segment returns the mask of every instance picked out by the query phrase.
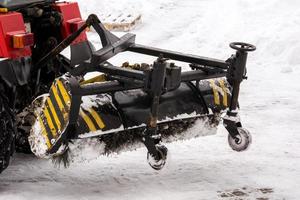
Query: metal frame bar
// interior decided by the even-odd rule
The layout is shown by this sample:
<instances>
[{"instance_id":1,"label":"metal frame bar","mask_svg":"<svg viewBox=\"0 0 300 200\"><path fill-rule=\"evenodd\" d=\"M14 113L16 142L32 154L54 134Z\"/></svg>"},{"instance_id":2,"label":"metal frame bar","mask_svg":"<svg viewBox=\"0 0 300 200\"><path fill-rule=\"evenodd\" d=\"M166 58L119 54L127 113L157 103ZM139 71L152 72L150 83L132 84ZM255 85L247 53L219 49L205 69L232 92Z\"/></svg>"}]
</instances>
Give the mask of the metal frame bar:
<instances>
[{"instance_id":1,"label":"metal frame bar","mask_svg":"<svg viewBox=\"0 0 300 200\"><path fill-rule=\"evenodd\" d=\"M162 54L164 58L172 59L173 60L196 64L201 65L209 66L224 69L228 69L229 63L226 63L226 61L219 60L211 58L203 57L194 55L186 54L168 50L156 48L138 44L134 44L128 48L128 51L154 56L158 57Z\"/></svg>"}]
</instances>

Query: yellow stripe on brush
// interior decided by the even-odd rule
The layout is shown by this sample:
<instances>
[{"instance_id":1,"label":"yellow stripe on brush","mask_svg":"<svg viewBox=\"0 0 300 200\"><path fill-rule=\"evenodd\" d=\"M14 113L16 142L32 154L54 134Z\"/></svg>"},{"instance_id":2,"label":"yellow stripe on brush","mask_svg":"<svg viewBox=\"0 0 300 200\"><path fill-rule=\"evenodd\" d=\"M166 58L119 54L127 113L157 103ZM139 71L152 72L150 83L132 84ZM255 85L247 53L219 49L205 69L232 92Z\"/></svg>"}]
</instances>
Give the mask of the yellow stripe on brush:
<instances>
[{"instance_id":1,"label":"yellow stripe on brush","mask_svg":"<svg viewBox=\"0 0 300 200\"><path fill-rule=\"evenodd\" d=\"M95 120L100 128L102 129L106 126L105 125L101 118L96 111L92 108L91 107L90 112L92 116Z\"/></svg>"},{"instance_id":2,"label":"yellow stripe on brush","mask_svg":"<svg viewBox=\"0 0 300 200\"><path fill-rule=\"evenodd\" d=\"M41 131L46 141L46 143L49 150L51 148L51 144L47 134L46 129L41 118L42 117L38 117L38 121L39 121L41 127Z\"/></svg>"},{"instance_id":3,"label":"yellow stripe on brush","mask_svg":"<svg viewBox=\"0 0 300 200\"><path fill-rule=\"evenodd\" d=\"M59 90L60 90L65 103L68 104L66 103L70 102L70 98L68 93L67 92L67 91L64 86L62 82L59 80L58 79L57 83Z\"/></svg>"},{"instance_id":4,"label":"yellow stripe on brush","mask_svg":"<svg viewBox=\"0 0 300 200\"><path fill-rule=\"evenodd\" d=\"M54 96L55 99L59 107L59 109L63 112L61 113L66 113L64 111L64 107L62 101L59 96L58 93L57 89L55 85L52 85L51 89L52 89Z\"/></svg>"},{"instance_id":5,"label":"yellow stripe on brush","mask_svg":"<svg viewBox=\"0 0 300 200\"><path fill-rule=\"evenodd\" d=\"M61 129L61 123L56 112L54 107L50 99L51 98L47 98L47 102L49 106L50 110L50 111L52 114L54 118L55 122L56 123L59 130Z\"/></svg>"},{"instance_id":6,"label":"yellow stripe on brush","mask_svg":"<svg viewBox=\"0 0 300 200\"><path fill-rule=\"evenodd\" d=\"M45 107L44 110L44 114L46 118L47 123L49 126L51 132L53 136L56 136L57 135L56 130L53 123L51 118L47 107Z\"/></svg>"},{"instance_id":7,"label":"yellow stripe on brush","mask_svg":"<svg viewBox=\"0 0 300 200\"><path fill-rule=\"evenodd\" d=\"M85 114L81 109L79 115L80 113L80 115L84 120L88 127L90 131L96 131L97 130L95 126L89 116Z\"/></svg>"}]
</instances>

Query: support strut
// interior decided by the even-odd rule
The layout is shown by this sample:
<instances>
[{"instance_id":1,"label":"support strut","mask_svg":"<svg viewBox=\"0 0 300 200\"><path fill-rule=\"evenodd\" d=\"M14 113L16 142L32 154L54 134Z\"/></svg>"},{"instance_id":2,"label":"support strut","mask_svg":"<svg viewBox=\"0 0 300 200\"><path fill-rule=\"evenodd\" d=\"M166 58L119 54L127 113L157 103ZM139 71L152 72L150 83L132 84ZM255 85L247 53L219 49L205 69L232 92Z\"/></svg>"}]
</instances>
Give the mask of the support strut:
<instances>
[{"instance_id":1,"label":"support strut","mask_svg":"<svg viewBox=\"0 0 300 200\"><path fill-rule=\"evenodd\" d=\"M166 75L166 70L168 63L164 59L160 57L154 62L152 71L151 72L151 82L147 91L152 99L150 109L150 114L148 123L146 129L144 133L143 141L148 151L148 161L151 167L158 170L164 166L166 158L167 150L164 146L160 144L161 142L161 135L157 133L157 126L158 114L159 110L158 109L160 97L164 89L164 83ZM150 156L155 160L150 160L149 157Z\"/></svg>"},{"instance_id":2,"label":"support strut","mask_svg":"<svg viewBox=\"0 0 300 200\"><path fill-rule=\"evenodd\" d=\"M229 133L229 141L233 141L235 142L230 142L232 149L235 144L234 150L239 149L236 151L241 151L247 149L250 142L251 138L249 139L250 135L249 132L242 128L242 126L238 112L238 102L240 86L241 82L246 78L246 66L248 51L253 51L257 48L251 44L243 43L230 43L230 47L236 50L236 54L229 59L229 62L231 62L227 75L227 79L232 87L232 95L230 105L226 115L223 119L224 125ZM241 140L250 140L246 142ZM241 134L241 130L242 132L243 134ZM244 134L245 132L248 134Z\"/></svg>"}]
</instances>

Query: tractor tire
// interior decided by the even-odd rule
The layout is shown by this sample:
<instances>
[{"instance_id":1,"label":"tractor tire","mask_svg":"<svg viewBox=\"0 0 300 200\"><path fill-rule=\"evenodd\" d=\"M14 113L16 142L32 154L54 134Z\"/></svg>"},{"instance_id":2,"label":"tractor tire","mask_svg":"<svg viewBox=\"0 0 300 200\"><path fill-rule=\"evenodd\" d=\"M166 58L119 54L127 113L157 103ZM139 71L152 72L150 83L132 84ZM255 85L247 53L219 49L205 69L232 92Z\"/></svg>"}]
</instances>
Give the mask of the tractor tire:
<instances>
[{"instance_id":1,"label":"tractor tire","mask_svg":"<svg viewBox=\"0 0 300 200\"><path fill-rule=\"evenodd\" d=\"M14 143L15 135L13 119L12 113L10 112L8 104L1 95L0 98L0 173L8 167L10 161L10 157L13 155L14 149Z\"/></svg>"}]
</instances>

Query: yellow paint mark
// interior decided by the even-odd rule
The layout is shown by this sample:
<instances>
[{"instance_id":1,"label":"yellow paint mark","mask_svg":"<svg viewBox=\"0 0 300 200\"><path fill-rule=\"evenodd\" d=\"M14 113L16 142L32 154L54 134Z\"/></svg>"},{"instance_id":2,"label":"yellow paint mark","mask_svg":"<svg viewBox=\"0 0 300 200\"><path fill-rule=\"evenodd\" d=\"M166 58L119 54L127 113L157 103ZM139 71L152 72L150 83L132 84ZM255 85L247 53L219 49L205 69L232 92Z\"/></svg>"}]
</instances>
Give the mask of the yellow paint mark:
<instances>
[{"instance_id":1,"label":"yellow paint mark","mask_svg":"<svg viewBox=\"0 0 300 200\"><path fill-rule=\"evenodd\" d=\"M65 103L67 104L67 103L71 101L68 93L67 92L67 91L64 86L62 82L59 80L57 80L57 84L59 89L60 90Z\"/></svg>"},{"instance_id":2,"label":"yellow paint mark","mask_svg":"<svg viewBox=\"0 0 300 200\"><path fill-rule=\"evenodd\" d=\"M106 126L105 125L101 118L96 111L92 108L91 107L90 112L92 116L95 120L100 128L102 129Z\"/></svg>"},{"instance_id":3,"label":"yellow paint mark","mask_svg":"<svg viewBox=\"0 0 300 200\"><path fill-rule=\"evenodd\" d=\"M223 79L219 79L221 80L219 82L221 87L223 91L223 104L226 108L228 105L227 92L227 88L226 87Z\"/></svg>"},{"instance_id":4,"label":"yellow paint mark","mask_svg":"<svg viewBox=\"0 0 300 200\"><path fill-rule=\"evenodd\" d=\"M46 141L46 143L49 150L51 148L51 144L47 134L46 129L44 126L43 122L40 116L39 115L38 120L40 124L42 133Z\"/></svg>"},{"instance_id":5,"label":"yellow paint mark","mask_svg":"<svg viewBox=\"0 0 300 200\"><path fill-rule=\"evenodd\" d=\"M52 114L54 118L55 122L56 123L59 130L61 129L61 122L59 120L58 116L52 103L50 99L51 98L47 98L47 102L49 106L50 110L50 111Z\"/></svg>"},{"instance_id":6,"label":"yellow paint mark","mask_svg":"<svg viewBox=\"0 0 300 200\"><path fill-rule=\"evenodd\" d=\"M220 105L220 99L219 94L216 87L217 87L215 83L215 80L210 80L210 84L212 88L214 96L214 102L216 105Z\"/></svg>"},{"instance_id":7,"label":"yellow paint mark","mask_svg":"<svg viewBox=\"0 0 300 200\"><path fill-rule=\"evenodd\" d=\"M80 85L88 84L98 82L102 82L106 81L106 76L103 74L100 75L87 80L85 80L81 82L80 81Z\"/></svg>"},{"instance_id":8,"label":"yellow paint mark","mask_svg":"<svg viewBox=\"0 0 300 200\"><path fill-rule=\"evenodd\" d=\"M89 127L90 131L96 131L97 130L95 126L89 116L85 114L81 109L80 111L80 115L84 120L88 127Z\"/></svg>"},{"instance_id":9,"label":"yellow paint mark","mask_svg":"<svg viewBox=\"0 0 300 200\"><path fill-rule=\"evenodd\" d=\"M45 107L44 110L44 114L46 118L47 124L48 124L50 129L53 136L56 136L57 135L56 130L53 123L51 118L47 107Z\"/></svg>"}]
</instances>

